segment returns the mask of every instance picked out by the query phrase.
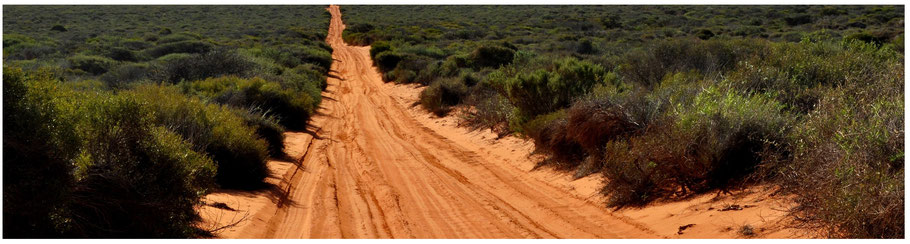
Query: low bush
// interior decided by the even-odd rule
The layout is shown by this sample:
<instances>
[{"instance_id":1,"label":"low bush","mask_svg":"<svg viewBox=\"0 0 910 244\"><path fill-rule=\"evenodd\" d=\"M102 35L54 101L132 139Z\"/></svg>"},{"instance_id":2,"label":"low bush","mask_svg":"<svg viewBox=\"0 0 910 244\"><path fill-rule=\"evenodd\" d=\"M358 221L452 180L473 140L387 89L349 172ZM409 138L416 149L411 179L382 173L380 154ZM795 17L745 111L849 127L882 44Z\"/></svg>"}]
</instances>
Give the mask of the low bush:
<instances>
[{"instance_id":1,"label":"low bush","mask_svg":"<svg viewBox=\"0 0 910 244\"><path fill-rule=\"evenodd\" d=\"M476 86L472 87L464 101L467 106L473 108L463 115L466 124L473 129L489 129L501 136L511 133L508 124L514 110L507 98L501 95L487 83L481 82Z\"/></svg>"},{"instance_id":2,"label":"low bush","mask_svg":"<svg viewBox=\"0 0 910 244\"><path fill-rule=\"evenodd\" d=\"M3 201L3 235L8 238L43 238L60 236L57 226L61 224L61 211L65 206L75 180L71 173L73 169L73 162L79 153L80 143L76 121L69 116L74 108L62 101L67 96L47 74L37 73L27 74L20 69L4 67L3 72Z\"/></svg>"},{"instance_id":3,"label":"low bush","mask_svg":"<svg viewBox=\"0 0 910 244\"><path fill-rule=\"evenodd\" d=\"M203 79L210 77L218 77L227 75L231 75L245 77L251 76L254 71L257 68L254 62L239 54L230 50L216 50L208 53L179 57L175 57L166 61L160 65L159 70L155 75L156 80L161 80L173 83Z\"/></svg>"},{"instance_id":4,"label":"low bush","mask_svg":"<svg viewBox=\"0 0 910 244\"><path fill-rule=\"evenodd\" d=\"M380 72L386 73L396 68L397 64L403 59L398 55L390 51L384 51L376 54L375 61L376 66L379 68Z\"/></svg>"},{"instance_id":5,"label":"low bush","mask_svg":"<svg viewBox=\"0 0 910 244\"><path fill-rule=\"evenodd\" d=\"M521 73L512 77L502 74L491 74L491 79L494 85L498 87L516 109L516 121L513 122L514 126L521 127L520 124L533 118L538 115L549 113L569 106L575 98L588 92L594 85L602 82L605 73L602 66L585 61L579 61L572 58L557 61L551 71L540 69L528 74Z\"/></svg>"},{"instance_id":6,"label":"low bush","mask_svg":"<svg viewBox=\"0 0 910 244\"><path fill-rule=\"evenodd\" d=\"M515 53L515 50L503 46L493 45L485 45L477 48L470 54L470 58L475 66L478 68L490 67L494 68L511 63L512 60Z\"/></svg>"},{"instance_id":7,"label":"low bush","mask_svg":"<svg viewBox=\"0 0 910 244\"><path fill-rule=\"evenodd\" d=\"M567 123L566 114L564 110L559 111L544 115L539 116L523 125L522 129L523 133L533 139L535 146L535 152L549 155L548 159L540 163L540 165L551 165L555 166L559 169L567 170L573 168L580 161L584 159L584 149L576 142L569 137L567 131Z\"/></svg>"},{"instance_id":8,"label":"low bush","mask_svg":"<svg viewBox=\"0 0 910 244\"><path fill-rule=\"evenodd\" d=\"M454 78L445 78L436 81L426 88L420 93L420 102L423 107L434 113L438 116L443 116L449 112L451 107L460 103L468 93L468 88L460 79Z\"/></svg>"},{"instance_id":9,"label":"low bush","mask_svg":"<svg viewBox=\"0 0 910 244\"><path fill-rule=\"evenodd\" d=\"M157 45L148 49L144 50L144 54L152 58L157 58L168 54L179 53L188 53L192 54L199 53L205 53L213 49L215 47L211 44L206 42L191 40L189 41L183 41L173 42L162 44Z\"/></svg>"},{"instance_id":10,"label":"low bush","mask_svg":"<svg viewBox=\"0 0 910 244\"><path fill-rule=\"evenodd\" d=\"M273 48L269 48L262 50L261 56L266 57L287 68L293 68L306 63L315 64L322 73L327 72L330 68L332 61L331 52L326 50L311 46L295 45L283 45Z\"/></svg>"},{"instance_id":11,"label":"low bush","mask_svg":"<svg viewBox=\"0 0 910 244\"><path fill-rule=\"evenodd\" d=\"M625 140L611 140L605 150L603 171L608 180L604 190L611 195L610 204L614 206L637 205L662 197L682 197L712 189L731 187L747 180L747 176L755 171L765 158L779 157L784 151L783 146L786 142L786 136L794 118L783 111L783 106L771 99L760 95L745 96L709 87L695 97L691 106L651 123L641 134ZM664 143L671 140L675 143Z\"/></svg>"},{"instance_id":12,"label":"low bush","mask_svg":"<svg viewBox=\"0 0 910 244\"><path fill-rule=\"evenodd\" d=\"M168 28L162 28L158 34L165 35L157 39L157 44L163 44L179 42L188 41L195 41L200 39L200 36L195 34L189 33L180 33L172 34L172 31Z\"/></svg>"},{"instance_id":13,"label":"low bush","mask_svg":"<svg viewBox=\"0 0 910 244\"><path fill-rule=\"evenodd\" d=\"M127 88L130 84L135 82L149 79L152 74L152 69L149 65L141 63L128 63L117 66L101 76L100 80L104 82L110 88L118 89Z\"/></svg>"},{"instance_id":14,"label":"low bush","mask_svg":"<svg viewBox=\"0 0 910 244\"><path fill-rule=\"evenodd\" d=\"M536 142L541 144L534 144L537 148L553 156L552 159L544 161L543 165L551 163L558 163L559 168L566 170L576 170L575 177L582 177L601 170L604 152L604 145L610 141L623 140L631 136L641 134L653 121L667 110L667 102L662 98L647 93L643 90L627 88L622 86L617 87L612 84L599 85L583 99L575 103L565 111L565 124L560 126L556 131L564 135L548 135L525 129ZM563 152L555 152L560 145L554 145L545 138L534 138L538 136L547 136L551 138L558 137L563 139L559 143L568 143L572 145L571 150ZM524 128L535 128L540 119L534 119Z\"/></svg>"},{"instance_id":15,"label":"low bush","mask_svg":"<svg viewBox=\"0 0 910 244\"><path fill-rule=\"evenodd\" d=\"M218 167L216 181L220 186L228 188L254 188L259 187L268 172L266 166L268 151L266 143L257 137L254 128L244 124L245 120L229 109L219 105L204 103L198 99L182 96L177 88L154 85L143 85L125 93L136 98L151 106L154 122L180 135L194 146L197 151L204 152L214 160Z\"/></svg>"},{"instance_id":16,"label":"low bush","mask_svg":"<svg viewBox=\"0 0 910 244\"><path fill-rule=\"evenodd\" d=\"M794 215L801 226L819 230L827 236L841 238L904 238L904 232L904 146L903 117L904 110L902 90L904 77L900 67L881 73L880 78L866 83L859 83L837 90L827 92L815 110L809 114L805 122L798 125L793 134L792 159L783 158L776 169L786 192L794 194L799 207L794 209Z\"/></svg>"},{"instance_id":17,"label":"low bush","mask_svg":"<svg viewBox=\"0 0 910 244\"><path fill-rule=\"evenodd\" d=\"M625 135L629 134L638 129L639 127L622 106L618 104L614 104L604 100L590 100L576 103L568 110L567 115L566 136L570 138L580 146L586 150L588 154L595 155L602 154L602 147L609 141L619 139Z\"/></svg>"},{"instance_id":18,"label":"low bush","mask_svg":"<svg viewBox=\"0 0 910 244\"><path fill-rule=\"evenodd\" d=\"M626 64L622 66L619 73L629 81L636 82L649 87L658 84L666 74L695 70L707 76L712 76L728 71L733 68L742 60L767 52L767 42L752 40L737 40L733 41L723 40L710 40L673 39L664 41L658 41L647 46L646 50L635 50L625 53Z\"/></svg>"},{"instance_id":19,"label":"low bush","mask_svg":"<svg viewBox=\"0 0 910 244\"><path fill-rule=\"evenodd\" d=\"M197 237L202 231L194 226L199 217L194 208L212 184L216 169L210 158L193 150L192 146L177 135L154 122L152 109L143 100L127 94L113 95L103 91L72 91L58 82L46 72L40 71L25 73L16 69L4 68L4 153L4 236L45 238L52 237L83 238L88 237Z\"/></svg>"},{"instance_id":20,"label":"low bush","mask_svg":"<svg viewBox=\"0 0 910 244\"><path fill-rule=\"evenodd\" d=\"M391 44L385 41L378 41L373 43L372 44L370 50L370 56L372 59L376 59L377 54L387 51L391 51Z\"/></svg>"},{"instance_id":21,"label":"low bush","mask_svg":"<svg viewBox=\"0 0 910 244\"><path fill-rule=\"evenodd\" d=\"M85 146L75 164L79 166L76 172L78 181L73 190L71 202L66 210L71 220L64 227L67 236L84 237L96 237L100 236L128 238L145 237L187 237L198 236L200 231L193 225L199 218L194 208L210 186L216 170L210 159L204 155L197 153L179 136L160 126L155 126L149 110L141 101L132 97L119 95L111 97L97 94L90 98L80 112L86 117L82 128Z\"/></svg>"},{"instance_id":22,"label":"low bush","mask_svg":"<svg viewBox=\"0 0 910 244\"><path fill-rule=\"evenodd\" d=\"M266 141L268 145L269 155L276 158L281 158L286 156L284 149L284 141L285 137L283 133L285 132L284 127L279 124L278 119L273 116L260 111L238 111L238 114L243 118L247 125L256 128L256 134L261 138Z\"/></svg>"},{"instance_id":23,"label":"low bush","mask_svg":"<svg viewBox=\"0 0 910 244\"><path fill-rule=\"evenodd\" d=\"M16 34L8 34L4 33L3 40L3 54L5 59L16 60L30 60L39 58L48 57L58 52L58 49L56 43L45 41L38 41L28 36Z\"/></svg>"},{"instance_id":24,"label":"low bush","mask_svg":"<svg viewBox=\"0 0 910 244\"><path fill-rule=\"evenodd\" d=\"M210 78L202 81L188 82L181 84L181 88L184 93L205 97L215 102L241 108L253 109L257 108L268 111L278 117L279 123L288 129L303 130L309 117L315 112L318 101L303 91L283 87L277 83L264 80L260 78L245 79L236 77L222 77L220 78Z\"/></svg>"},{"instance_id":25,"label":"low bush","mask_svg":"<svg viewBox=\"0 0 910 244\"><path fill-rule=\"evenodd\" d=\"M108 49L106 56L114 60L119 61L129 61L131 62L138 61L138 59L137 55L130 50L125 48L116 47L109 50Z\"/></svg>"},{"instance_id":26,"label":"low bush","mask_svg":"<svg viewBox=\"0 0 910 244\"><path fill-rule=\"evenodd\" d=\"M71 68L78 69L90 73L94 75L99 75L104 73L116 65L117 61L110 59L105 57L99 56L78 55L72 57L66 58Z\"/></svg>"}]
</instances>

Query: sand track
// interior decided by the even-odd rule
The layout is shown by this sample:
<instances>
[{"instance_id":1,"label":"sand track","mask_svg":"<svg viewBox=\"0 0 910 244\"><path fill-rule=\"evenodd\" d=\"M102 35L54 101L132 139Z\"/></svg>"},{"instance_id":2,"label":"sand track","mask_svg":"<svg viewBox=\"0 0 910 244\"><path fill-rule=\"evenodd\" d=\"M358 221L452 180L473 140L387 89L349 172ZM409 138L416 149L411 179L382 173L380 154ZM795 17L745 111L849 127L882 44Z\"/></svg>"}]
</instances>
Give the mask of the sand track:
<instances>
[{"instance_id":1,"label":"sand track","mask_svg":"<svg viewBox=\"0 0 910 244\"><path fill-rule=\"evenodd\" d=\"M286 178L278 185L287 192L287 199L273 207L267 206L254 213L253 222L232 235L253 238L609 238L656 237L652 232L626 220L611 215L603 206L580 198L540 180L526 177L527 172L484 152L477 152L436 133L413 117L407 106L396 100L392 90L382 82L369 57L369 47L347 46L340 37L344 27L338 6L330 6L332 17L327 42L334 48L332 73L341 79L330 78L319 113L312 121L315 136L306 148L300 167L287 167Z\"/></svg>"},{"instance_id":2,"label":"sand track","mask_svg":"<svg viewBox=\"0 0 910 244\"><path fill-rule=\"evenodd\" d=\"M644 208L613 211L605 207L603 195L598 193L602 177L595 175L575 180L568 174L545 169L534 170L533 143L513 137L498 138L490 131L472 131L456 125L459 119L452 117L439 118L413 105L421 88L414 85L398 85L383 82L370 61L369 47L347 46L340 37L344 27L338 6L330 6L329 10L332 16L327 42L333 47L333 64L320 108L311 121L307 132L286 132L286 150L296 162L273 160L269 162L271 188L254 192L222 190L207 196L199 210L203 220L200 225L208 229L222 227L215 233L222 238L720 238L743 237L735 229L748 225L757 228L757 237L783 238L794 237L792 229L781 228L778 224L788 203L776 201L769 190L752 189L728 196L706 194L683 201L656 203ZM720 212L716 210L732 204L748 204L745 210ZM683 234L677 227L692 224ZM223 203L227 208L214 207Z\"/></svg>"}]
</instances>

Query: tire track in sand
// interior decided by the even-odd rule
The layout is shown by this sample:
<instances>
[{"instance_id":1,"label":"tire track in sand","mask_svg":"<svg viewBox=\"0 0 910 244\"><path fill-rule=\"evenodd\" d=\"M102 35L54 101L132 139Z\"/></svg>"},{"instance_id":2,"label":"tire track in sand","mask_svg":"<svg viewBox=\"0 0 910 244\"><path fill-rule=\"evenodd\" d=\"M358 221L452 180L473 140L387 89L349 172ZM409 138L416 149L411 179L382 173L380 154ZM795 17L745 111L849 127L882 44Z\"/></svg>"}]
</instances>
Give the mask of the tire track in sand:
<instances>
[{"instance_id":1,"label":"tire track in sand","mask_svg":"<svg viewBox=\"0 0 910 244\"><path fill-rule=\"evenodd\" d=\"M301 161L302 167L290 167L281 187L287 191L287 204L264 208L253 215L258 222L246 226L235 236L247 238L654 238L658 235L625 218L616 216L600 204L583 199L537 178L528 177L526 171L508 165L503 158L464 147L463 141L456 142L435 132L416 119L390 94L369 58L369 47L347 46L340 37L344 27L338 6L330 6L329 10L332 16L327 42L334 48L332 70L339 78L330 77L320 109L311 124L318 128Z\"/></svg>"}]
</instances>

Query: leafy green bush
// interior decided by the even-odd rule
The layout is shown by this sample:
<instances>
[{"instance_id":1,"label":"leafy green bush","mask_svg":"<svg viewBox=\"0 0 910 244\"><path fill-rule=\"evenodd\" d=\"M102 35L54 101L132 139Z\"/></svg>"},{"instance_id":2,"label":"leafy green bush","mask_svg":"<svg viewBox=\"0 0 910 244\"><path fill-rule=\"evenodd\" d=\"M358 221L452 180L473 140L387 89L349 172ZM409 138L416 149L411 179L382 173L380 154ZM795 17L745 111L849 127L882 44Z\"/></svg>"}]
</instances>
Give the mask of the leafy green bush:
<instances>
[{"instance_id":1,"label":"leafy green bush","mask_svg":"<svg viewBox=\"0 0 910 244\"><path fill-rule=\"evenodd\" d=\"M90 73L94 75L98 75L102 74L106 72L114 66L117 62L111 59L105 57L99 56L78 55L72 57L66 58L72 68L79 69L86 72Z\"/></svg>"},{"instance_id":2,"label":"leafy green bush","mask_svg":"<svg viewBox=\"0 0 910 244\"><path fill-rule=\"evenodd\" d=\"M707 40L710 39L716 35L710 30L708 29L700 29L695 33L696 37L703 40Z\"/></svg>"},{"instance_id":3,"label":"leafy green bush","mask_svg":"<svg viewBox=\"0 0 910 244\"><path fill-rule=\"evenodd\" d=\"M402 59L399 55L396 54L391 51L384 51L379 53L375 57L375 63L379 70L384 73L393 70L398 64Z\"/></svg>"},{"instance_id":4,"label":"leafy green bush","mask_svg":"<svg viewBox=\"0 0 910 244\"><path fill-rule=\"evenodd\" d=\"M216 169L209 158L192 150L192 146L177 135L154 122L151 107L141 100L127 94L114 95L100 91L75 92L57 82L45 71L25 73L17 69L4 68L4 75L4 125L4 221L21 221L14 225L4 226L4 234L11 237L194 237L202 233L194 226L198 216L194 208L211 185Z\"/></svg>"},{"instance_id":5,"label":"leafy green bush","mask_svg":"<svg viewBox=\"0 0 910 244\"><path fill-rule=\"evenodd\" d=\"M268 77L279 92L288 91L281 99L310 99L309 107L316 107L331 60L331 48L323 41L330 20L322 6L250 6L246 7L190 6L32 6L22 5L4 9L4 167L4 236L40 238L185 238L211 234L197 228L199 217L195 210L201 197L216 184L233 188L259 188L266 173L265 162L267 154L283 157L283 128L270 108L258 105L236 109L210 103L210 99L189 98L173 87L135 84L141 81L174 83L227 75ZM281 49L267 57L234 53L235 49ZM65 32L47 31L59 16L66 16ZM260 30L262 26L270 26L277 31ZM26 73L6 66L22 67ZM201 18L205 13L218 14Z\"/></svg>"},{"instance_id":6,"label":"leafy green bush","mask_svg":"<svg viewBox=\"0 0 910 244\"><path fill-rule=\"evenodd\" d=\"M662 98L646 92L640 89L632 89L611 84L599 85L583 99L575 103L565 111L565 117L560 120L547 119L547 116L541 116L524 126L524 131L535 140L535 147L541 152L548 154L552 157L541 164L545 165L555 163L558 168L566 170L576 169L575 177L582 177L601 170L604 152L604 145L610 141L622 140L641 133L657 118L667 111L667 102ZM549 127L543 127L539 124L548 121L560 122ZM558 137L562 141L550 141ZM543 135L547 138L536 138ZM550 130L545 132L540 129ZM568 144L572 147L565 148Z\"/></svg>"},{"instance_id":7,"label":"leafy green bush","mask_svg":"<svg viewBox=\"0 0 910 244\"><path fill-rule=\"evenodd\" d=\"M158 44L163 44L179 42L188 41L192 41L199 40L200 36L195 34L189 33L181 33L171 34L171 30L167 28L163 28L158 34L165 35L165 36L159 38L157 41Z\"/></svg>"},{"instance_id":8,"label":"leafy green bush","mask_svg":"<svg viewBox=\"0 0 910 244\"><path fill-rule=\"evenodd\" d=\"M117 66L101 76L100 80L104 82L107 86L116 89L125 88L130 84L139 81L149 79L152 74L152 68L143 63L128 63Z\"/></svg>"},{"instance_id":9,"label":"leafy green bush","mask_svg":"<svg viewBox=\"0 0 910 244\"><path fill-rule=\"evenodd\" d=\"M176 57L162 64L159 72L155 74L155 79L176 83L183 81L188 81L228 75L233 75L243 77L249 77L257 67L254 62L239 54L233 51L225 50L216 50L206 53L183 57Z\"/></svg>"},{"instance_id":10,"label":"leafy green bush","mask_svg":"<svg viewBox=\"0 0 910 244\"><path fill-rule=\"evenodd\" d=\"M245 124L243 119L226 107L213 104L207 104L197 99L182 96L177 88L152 85L144 85L125 93L136 98L151 106L154 122L180 135L193 145L197 151L204 152L214 160L218 167L216 178L218 184L223 187L230 188L258 188L268 173L266 165L268 151L266 143L256 136L255 129Z\"/></svg>"},{"instance_id":11,"label":"leafy green bush","mask_svg":"<svg viewBox=\"0 0 910 244\"><path fill-rule=\"evenodd\" d=\"M25 74L21 69L4 67L3 74L3 179L3 206L4 236L11 238L42 238L59 236L56 226L60 224L61 210L65 206L75 179L70 173L73 169L73 161L79 153L80 139L76 129L77 124L69 115L74 108L63 101L67 95L48 75L40 73Z\"/></svg>"},{"instance_id":12,"label":"leafy green bush","mask_svg":"<svg viewBox=\"0 0 910 244\"><path fill-rule=\"evenodd\" d=\"M328 72L332 62L331 51L310 46L296 45L283 45L277 47L264 49L260 55L272 59L278 64L288 68L293 68L306 63L311 63L319 67L321 72Z\"/></svg>"},{"instance_id":13,"label":"leafy green bush","mask_svg":"<svg viewBox=\"0 0 910 244\"><path fill-rule=\"evenodd\" d=\"M535 116L552 112L570 105L573 99L588 92L594 85L603 81L604 70L602 66L585 61L579 61L572 58L556 61L552 71L542 70L537 70L529 74L518 74L513 77L506 77L492 78L494 85L499 87L517 111L515 125L531 119ZM498 76L491 74L492 77Z\"/></svg>"},{"instance_id":14,"label":"leafy green bush","mask_svg":"<svg viewBox=\"0 0 910 244\"><path fill-rule=\"evenodd\" d=\"M641 50L636 50L626 53L624 57L625 63L620 70L620 75L628 79L646 86L652 86L658 84L666 74L677 72L695 70L705 75L713 75L730 70L740 61L752 56L763 54L766 50L767 42L752 40L742 40L732 41L711 39L706 41L683 39L674 39L665 41L656 41L648 46L647 51Z\"/></svg>"},{"instance_id":15,"label":"leafy green bush","mask_svg":"<svg viewBox=\"0 0 910 244\"><path fill-rule=\"evenodd\" d=\"M13 60L30 60L50 56L58 51L56 43L45 41L38 41L31 37L17 34L8 34L4 33L3 38L3 50L5 58Z\"/></svg>"},{"instance_id":16,"label":"leafy green bush","mask_svg":"<svg viewBox=\"0 0 910 244\"><path fill-rule=\"evenodd\" d=\"M642 204L657 198L674 196L681 197L708 190L729 187L745 180L745 176L753 172L766 157L779 156L794 118L783 111L783 106L771 99L760 95L744 96L709 87L695 97L691 105L646 127L643 133L625 140L613 140L607 143L603 172L608 179L605 190L611 193L611 205L617 206ZM664 143L671 140L675 143Z\"/></svg>"},{"instance_id":17,"label":"leafy green bush","mask_svg":"<svg viewBox=\"0 0 910 244\"><path fill-rule=\"evenodd\" d=\"M786 192L795 194L799 207L794 210L804 226L821 230L826 236L842 238L904 238L904 136L903 73L898 66L879 73L879 78L871 80L867 83L857 83L841 89L828 92L819 103L818 108L809 114L805 122L798 125L793 134L792 158L778 160L777 170Z\"/></svg>"},{"instance_id":18,"label":"leafy green bush","mask_svg":"<svg viewBox=\"0 0 910 244\"><path fill-rule=\"evenodd\" d=\"M116 48L112 48L108 51L106 56L114 60L119 61L136 61L139 59L138 58L134 52L128 49L124 48L114 47Z\"/></svg>"},{"instance_id":19,"label":"leafy green bush","mask_svg":"<svg viewBox=\"0 0 910 244\"><path fill-rule=\"evenodd\" d=\"M795 15L791 15L784 18L784 23L785 21L787 25L793 26L805 24L810 23L812 22L812 18L810 15L804 14L793 14Z\"/></svg>"},{"instance_id":20,"label":"leafy green bush","mask_svg":"<svg viewBox=\"0 0 910 244\"><path fill-rule=\"evenodd\" d=\"M508 99L501 95L492 87L488 83L480 82L469 91L468 95L464 100L464 104L474 108L473 110L468 110L463 116L467 125L474 129L489 129L501 136L505 135L511 132L508 124L514 110Z\"/></svg>"},{"instance_id":21,"label":"leafy green bush","mask_svg":"<svg viewBox=\"0 0 910 244\"><path fill-rule=\"evenodd\" d=\"M285 127L291 129L300 130L305 129L306 122L315 111L318 101L303 91L288 88L284 88L278 83L264 80L260 78L246 79L235 77L222 77L184 83L180 86L184 93L206 97L218 103L244 108L257 108L269 111L278 117L279 123Z\"/></svg>"},{"instance_id":22,"label":"leafy green bush","mask_svg":"<svg viewBox=\"0 0 910 244\"><path fill-rule=\"evenodd\" d=\"M422 91L420 94L420 102L422 106L439 116L443 116L448 113L451 107L461 103L462 99L468 94L468 87L458 79L454 78L444 78L433 83Z\"/></svg>"},{"instance_id":23,"label":"leafy green bush","mask_svg":"<svg viewBox=\"0 0 910 244\"><path fill-rule=\"evenodd\" d=\"M566 114L564 109L559 111L539 116L523 125L522 130L525 134L532 138L535 144L535 152L548 154L550 156L544 161L539 163L539 165L551 165L555 166L559 169L567 170L575 166L580 161L584 159L584 150L578 143L568 136Z\"/></svg>"},{"instance_id":24,"label":"leafy green bush","mask_svg":"<svg viewBox=\"0 0 910 244\"><path fill-rule=\"evenodd\" d=\"M378 42L374 42L371 46L370 53L370 57L374 59L376 59L377 54L381 53L385 51L389 51L391 50L391 46L388 42L384 41L376 41Z\"/></svg>"},{"instance_id":25,"label":"leafy green bush","mask_svg":"<svg viewBox=\"0 0 910 244\"><path fill-rule=\"evenodd\" d=\"M155 126L149 109L139 100L130 96L106 96L102 94L96 94L87 100L79 113L86 117L81 129L86 145L75 162L79 167L76 172L78 182L73 190L71 202L66 210L71 220L66 228L67 236L86 237L187 237L198 236L200 231L193 225L199 218L194 208L211 183L216 170L209 158L192 150L189 144L177 135L160 126Z\"/></svg>"},{"instance_id":26,"label":"leafy green bush","mask_svg":"<svg viewBox=\"0 0 910 244\"><path fill-rule=\"evenodd\" d=\"M277 118L258 109L250 109L245 111L241 110L235 112L244 119L246 125L256 128L255 131L258 136L267 142L269 154L272 157L280 158L286 156L284 149L284 141L285 137L283 133L285 132L284 127L280 125Z\"/></svg>"},{"instance_id":27,"label":"leafy green bush","mask_svg":"<svg viewBox=\"0 0 910 244\"><path fill-rule=\"evenodd\" d=\"M157 58L168 54L179 53L188 53L192 54L199 53L205 53L213 49L213 45L209 43L201 41L189 40L187 41L182 41L160 44L151 48L144 50L144 54L148 56L153 58Z\"/></svg>"},{"instance_id":28,"label":"leafy green bush","mask_svg":"<svg viewBox=\"0 0 910 244\"><path fill-rule=\"evenodd\" d=\"M490 46L481 46L477 48L471 53L470 58L474 64L479 68L487 67L491 67L495 68L499 66L511 63L516 50L501 46L492 45Z\"/></svg>"}]
</instances>

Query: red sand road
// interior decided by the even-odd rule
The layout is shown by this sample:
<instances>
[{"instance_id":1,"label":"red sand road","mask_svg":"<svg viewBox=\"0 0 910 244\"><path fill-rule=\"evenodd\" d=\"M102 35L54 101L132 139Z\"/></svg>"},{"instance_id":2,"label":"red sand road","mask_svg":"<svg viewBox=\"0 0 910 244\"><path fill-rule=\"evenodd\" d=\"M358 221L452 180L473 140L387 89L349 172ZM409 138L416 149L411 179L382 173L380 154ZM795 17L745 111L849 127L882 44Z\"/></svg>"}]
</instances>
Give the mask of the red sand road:
<instances>
[{"instance_id":1,"label":"red sand road","mask_svg":"<svg viewBox=\"0 0 910 244\"><path fill-rule=\"evenodd\" d=\"M738 237L735 229L747 224L756 227L756 232L762 237L789 237L792 233L786 229L773 228L783 212L772 210L780 204L763 201L768 191L747 192L721 198L701 197L685 202L657 204L653 207L615 212L605 207L603 197L596 192L601 183L599 175L572 181L569 175L548 170L533 170L532 146L529 142L513 137L498 139L488 131L469 131L456 125L457 118L437 118L413 105L421 88L411 85L386 84L372 65L368 47L348 46L340 37L344 27L338 6L330 6L332 17L327 41L334 49L331 76L319 112L311 122L311 133L288 132L286 150L299 162L271 161L269 165L272 175L267 181L274 185L274 189L254 192L222 191L206 196L207 205L200 208L206 226L234 224L215 233L220 237L229 238L619 238ZM755 207L739 211L718 212L714 209L731 203L750 204ZM689 222L698 223L687 230L690 234L677 234L678 226ZM214 208L210 205L215 202L227 204L231 209Z\"/></svg>"}]
</instances>

